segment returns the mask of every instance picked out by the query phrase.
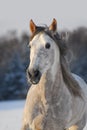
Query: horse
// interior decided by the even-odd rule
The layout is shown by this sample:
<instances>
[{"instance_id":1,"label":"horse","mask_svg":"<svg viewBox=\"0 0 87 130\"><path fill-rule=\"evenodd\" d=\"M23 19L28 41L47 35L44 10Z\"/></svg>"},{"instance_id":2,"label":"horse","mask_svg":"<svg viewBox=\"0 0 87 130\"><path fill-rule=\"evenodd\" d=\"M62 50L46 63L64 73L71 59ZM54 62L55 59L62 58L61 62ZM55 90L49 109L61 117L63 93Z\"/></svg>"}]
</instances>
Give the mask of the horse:
<instances>
[{"instance_id":1,"label":"horse","mask_svg":"<svg viewBox=\"0 0 87 130\"><path fill-rule=\"evenodd\" d=\"M27 76L28 80L31 84L31 86L28 92L24 109L23 121L22 126L22 130L86 130L87 122L87 85L83 79L77 75L72 73L71 74L66 56L68 52L69 49L65 43L62 39L57 31L57 20L54 18L50 26L45 25L41 26L37 26L33 21L34 20L30 20L30 27L31 35L29 40L30 40L28 45L30 49L30 63L28 68L27 69Z\"/></svg>"}]
</instances>

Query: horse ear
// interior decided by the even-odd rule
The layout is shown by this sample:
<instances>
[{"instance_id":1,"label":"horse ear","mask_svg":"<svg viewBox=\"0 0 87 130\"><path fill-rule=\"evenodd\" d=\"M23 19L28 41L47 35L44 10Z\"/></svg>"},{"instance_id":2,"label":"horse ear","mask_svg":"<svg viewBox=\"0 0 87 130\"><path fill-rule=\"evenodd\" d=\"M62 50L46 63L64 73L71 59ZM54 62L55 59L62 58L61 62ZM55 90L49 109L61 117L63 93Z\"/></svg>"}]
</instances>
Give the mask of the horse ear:
<instances>
[{"instance_id":1,"label":"horse ear","mask_svg":"<svg viewBox=\"0 0 87 130\"><path fill-rule=\"evenodd\" d=\"M30 29L31 33L34 33L36 30L36 26L32 19L30 21Z\"/></svg>"},{"instance_id":2,"label":"horse ear","mask_svg":"<svg viewBox=\"0 0 87 130\"><path fill-rule=\"evenodd\" d=\"M54 18L50 26L49 25L49 30L53 31L54 33L57 29L57 22L55 18Z\"/></svg>"}]
</instances>

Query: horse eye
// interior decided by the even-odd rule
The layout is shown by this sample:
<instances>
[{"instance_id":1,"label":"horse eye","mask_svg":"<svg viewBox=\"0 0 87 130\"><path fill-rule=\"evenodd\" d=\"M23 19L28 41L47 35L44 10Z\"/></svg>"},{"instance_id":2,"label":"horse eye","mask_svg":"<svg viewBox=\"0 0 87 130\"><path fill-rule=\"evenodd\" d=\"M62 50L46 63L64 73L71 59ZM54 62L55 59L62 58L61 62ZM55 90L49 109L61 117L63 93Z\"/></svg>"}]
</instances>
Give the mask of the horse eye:
<instances>
[{"instance_id":1,"label":"horse eye","mask_svg":"<svg viewBox=\"0 0 87 130\"><path fill-rule=\"evenodd\" d=\"M45 48L48 49L50 48L50 43L46 43Z\"/></svg>"}]
</instances>

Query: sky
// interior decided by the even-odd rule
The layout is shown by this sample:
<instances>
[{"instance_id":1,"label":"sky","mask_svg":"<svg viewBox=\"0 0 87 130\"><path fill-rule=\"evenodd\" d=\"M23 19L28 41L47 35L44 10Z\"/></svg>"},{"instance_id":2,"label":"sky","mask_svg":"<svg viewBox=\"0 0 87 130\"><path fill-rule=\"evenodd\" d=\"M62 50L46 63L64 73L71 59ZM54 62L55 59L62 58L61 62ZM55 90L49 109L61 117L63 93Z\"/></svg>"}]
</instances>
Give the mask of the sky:
<instances>
[{"instance_id":1,"label":"sky","mask_svg":"<svg viewBox=\"0 0 87 130\"><path fill-rule=\"evenodd\" d=\"M34 19L32 20L37 24L46 24L49 26L51 23L53 18L57 18L56 19L58 23L58 29L66 29L71 30L76 28L80 26L86 26L87 28L87 0L0 0L0 35L1 35L11 30L16 30L20 33L24 30L29 32L29 23L30 19Z\"/></svg>"}]
</instances>

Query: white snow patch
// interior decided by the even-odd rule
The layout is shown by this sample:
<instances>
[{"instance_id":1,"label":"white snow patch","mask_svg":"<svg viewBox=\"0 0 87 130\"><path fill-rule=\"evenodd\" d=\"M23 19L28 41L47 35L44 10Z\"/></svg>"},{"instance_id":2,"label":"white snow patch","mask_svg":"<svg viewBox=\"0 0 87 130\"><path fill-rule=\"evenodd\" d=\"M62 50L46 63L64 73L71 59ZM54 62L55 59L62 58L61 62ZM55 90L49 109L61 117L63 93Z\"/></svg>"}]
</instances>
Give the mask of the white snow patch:
<instances>
[{"instance_id":1,"label":"white snow patch","mask_svg":"<svg viewBox=\"0 0 87 130\"><path fill-rule=\"evenodd\" d=\"M5 102L0 102L0 130L20 130L22 123L23 110L25 102L26 101L9 101Z\"/></svg>"}]
</instances>

